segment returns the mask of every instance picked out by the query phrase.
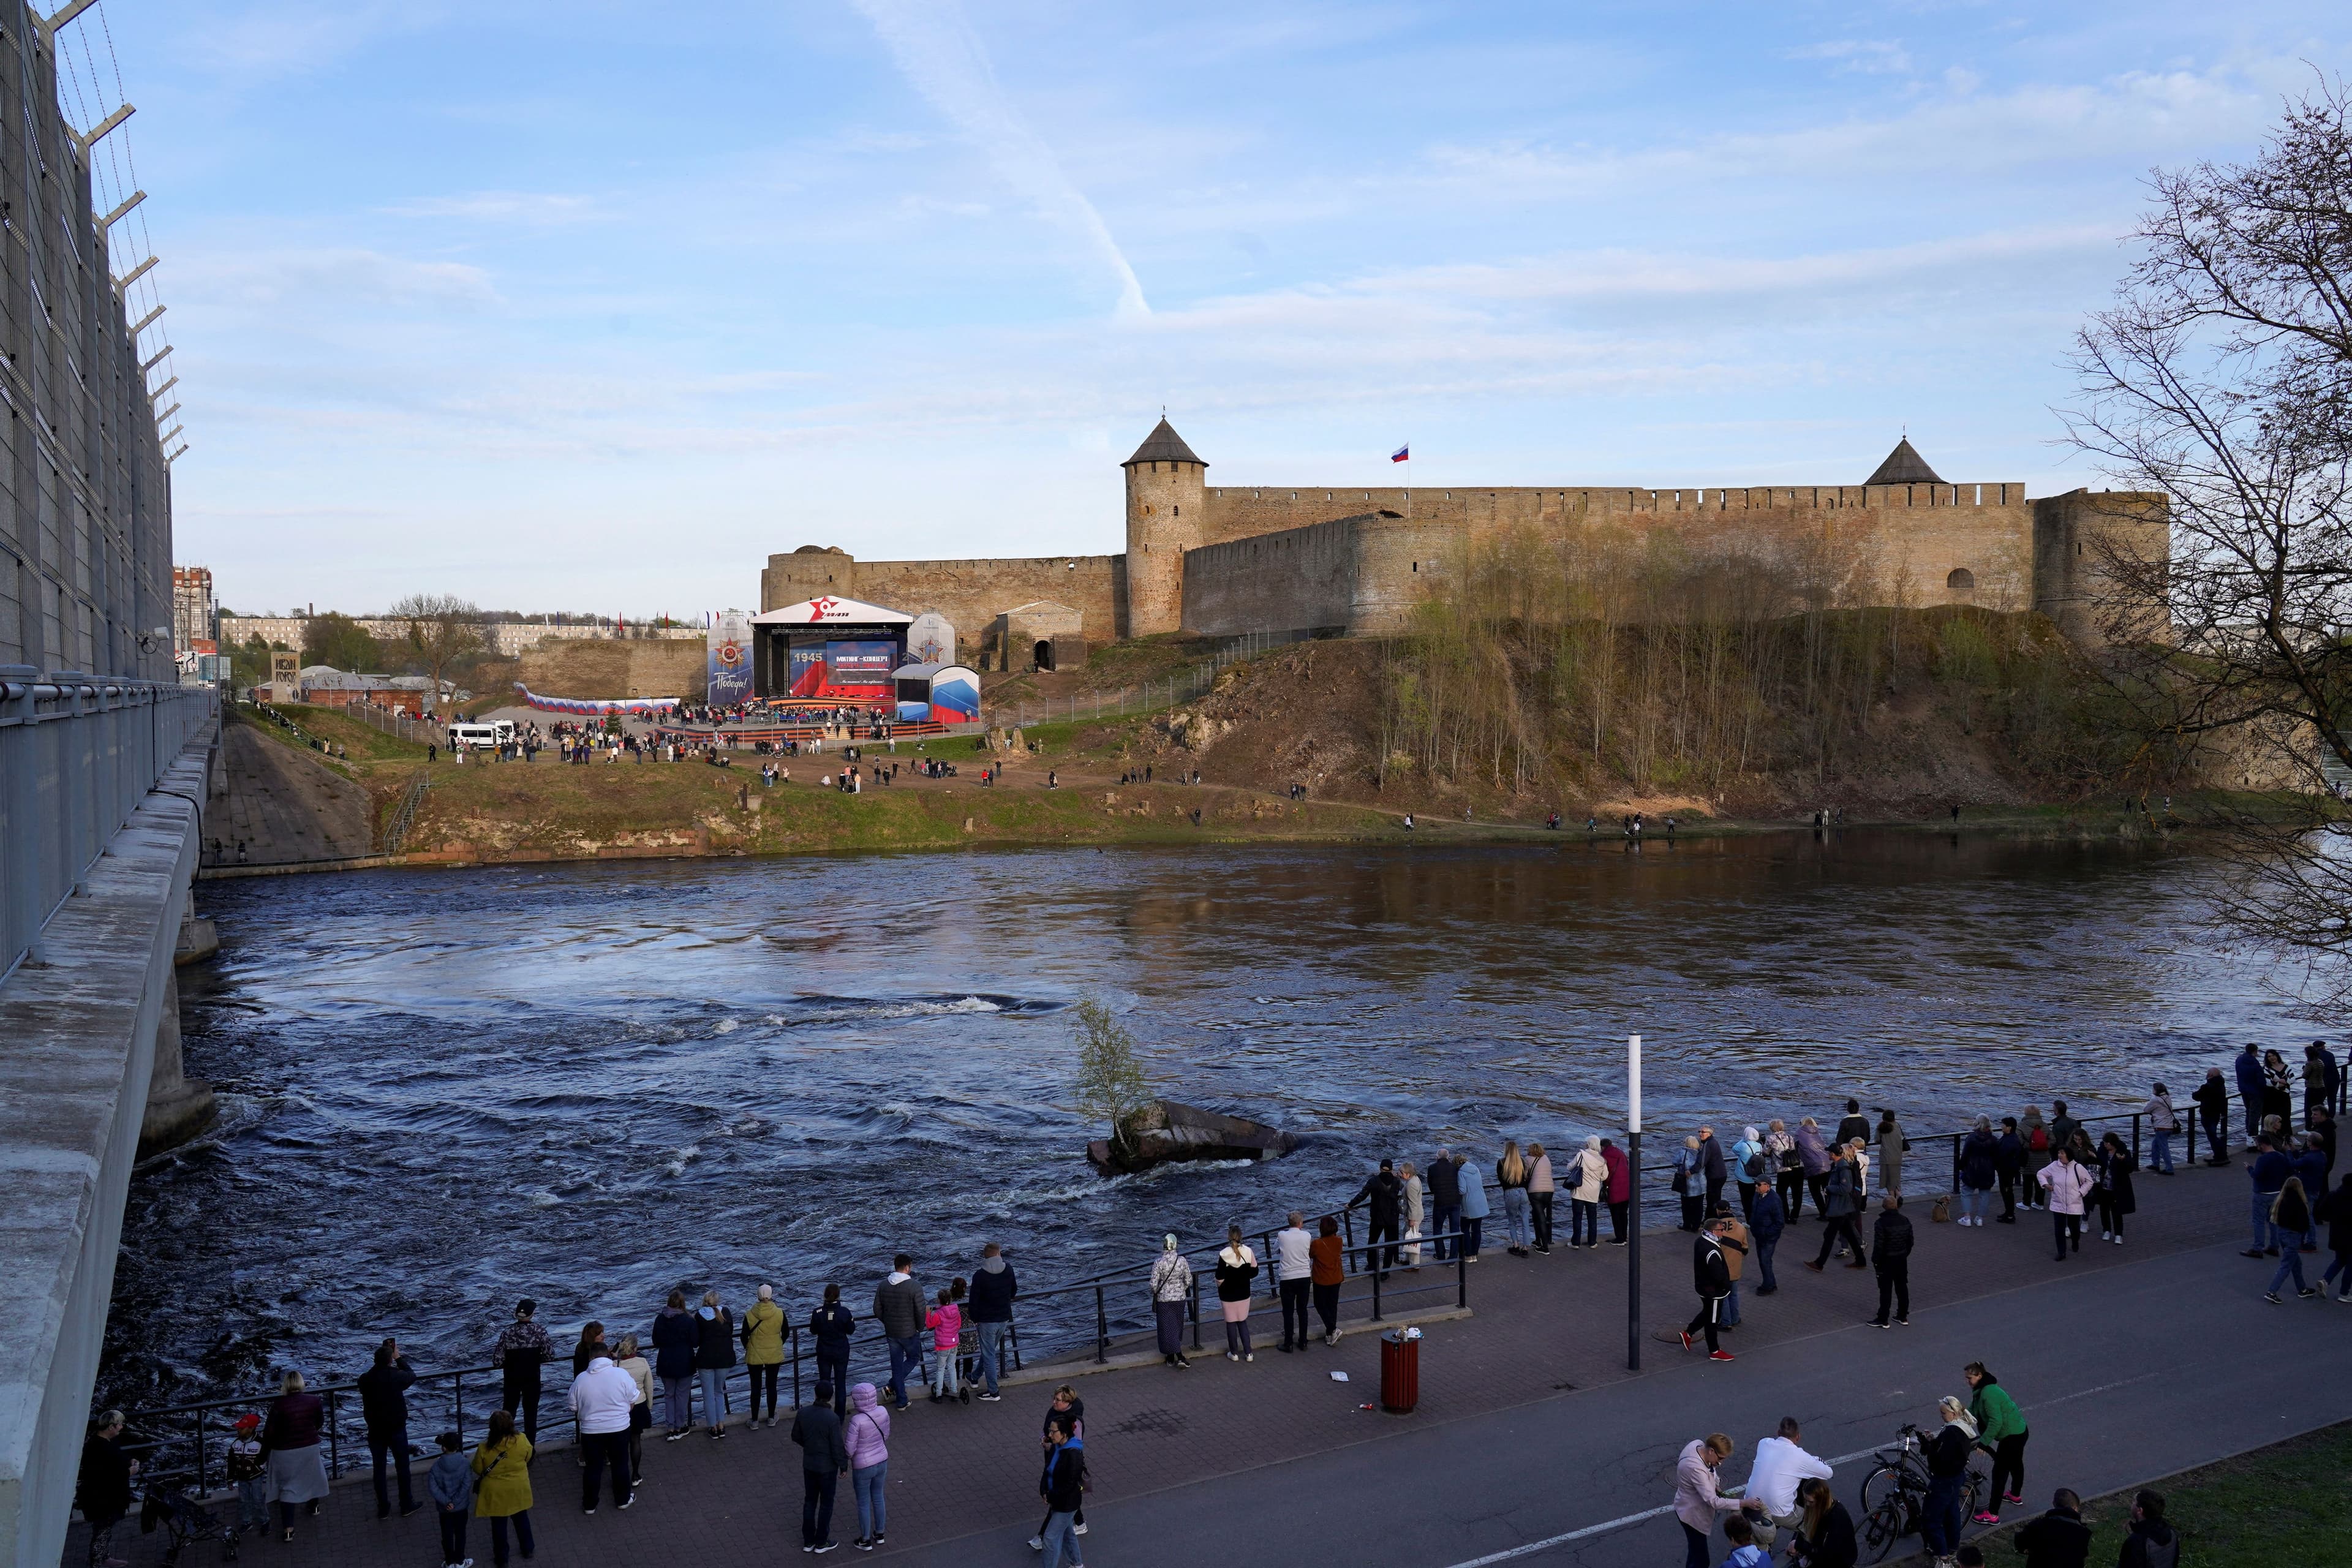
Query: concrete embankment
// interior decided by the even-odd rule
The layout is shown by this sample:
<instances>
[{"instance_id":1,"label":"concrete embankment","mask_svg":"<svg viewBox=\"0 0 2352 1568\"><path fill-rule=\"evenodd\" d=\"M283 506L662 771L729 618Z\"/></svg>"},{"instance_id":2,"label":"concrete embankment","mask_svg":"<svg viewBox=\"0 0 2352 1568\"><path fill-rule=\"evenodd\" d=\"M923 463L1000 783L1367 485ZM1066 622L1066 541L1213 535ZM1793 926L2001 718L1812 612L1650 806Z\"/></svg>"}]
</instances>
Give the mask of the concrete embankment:
<instances>
[{"instance_id":1,"label":"concrete embankment","mask_svg":"<svg viewBox=\"0 0 2352 1568\"><path fill-rule=\"evenodd\" d=\"M180 1078L174 962L199 850L198 801L204 796L213 735L208 726L173 763L43 926L32 954L0 987L0 1189L7 1194L0 1226L0 1563L55 1563L63 1541L109 1306L131 1173L151 1123L151 1087L160 1089L152 1125L167 1138L209 1115L209 1092Z\"/></svg>"}]
</instances>

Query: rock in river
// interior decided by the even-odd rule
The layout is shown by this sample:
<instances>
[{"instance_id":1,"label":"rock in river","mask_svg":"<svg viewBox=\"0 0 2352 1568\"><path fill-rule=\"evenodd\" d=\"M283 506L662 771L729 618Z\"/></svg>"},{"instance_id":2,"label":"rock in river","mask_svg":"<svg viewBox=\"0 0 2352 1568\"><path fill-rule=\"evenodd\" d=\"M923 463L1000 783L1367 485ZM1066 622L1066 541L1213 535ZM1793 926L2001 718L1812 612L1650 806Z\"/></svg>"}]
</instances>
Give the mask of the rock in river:
<instances>
[{"instance_id":1,"label":"rock in river","mask_svg":"<svg viewBox=\"0 0 2352 1568\"><path fill-rule=\"evenodd\" d=\"M1105 1174L1141 1171L1170 1161L1229 1160L1268 1160L1290 1153L1299 1145L1297 1137L1267 1124L1158 1099L1124 1120L1125 1145L1115 1152L1110 1140L1096 1140L1087 1146L1088 1160Z\"/></svg>"}]
</instances>

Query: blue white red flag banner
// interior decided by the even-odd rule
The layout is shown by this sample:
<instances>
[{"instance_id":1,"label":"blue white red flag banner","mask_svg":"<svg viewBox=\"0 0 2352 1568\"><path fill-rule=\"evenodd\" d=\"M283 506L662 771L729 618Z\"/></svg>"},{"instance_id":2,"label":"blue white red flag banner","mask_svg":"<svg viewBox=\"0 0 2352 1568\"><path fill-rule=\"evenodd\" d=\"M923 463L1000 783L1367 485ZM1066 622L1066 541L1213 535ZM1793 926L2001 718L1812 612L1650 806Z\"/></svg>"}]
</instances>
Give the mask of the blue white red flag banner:
<instances>
[{"instance_id":1,"label":"blue white red flag banner","mask_svg":"<svg viewBox=\"0 0 2352 1568\"><path fill-rule=\"evenodd\" d=\"M1391 455L1391 462L1404 462L1409 460L1410 455L1410 449L1409 445L1402 447Z\"/></svg>"},{"instance_id":2,"label":"blue white red flag banner","mask_svg":"<svg viewBox=\"0 0 2352 1568\"><path fill-rule=\"evenodd\" d=\"M644 716L677 708L681 705L682 699L666 698L618 700L585 700L548 697L533 693L522 683L516 683L515 689L521 694L526 704L535 710L584 715L624 713Z\"/></svg>"}]
</instances>

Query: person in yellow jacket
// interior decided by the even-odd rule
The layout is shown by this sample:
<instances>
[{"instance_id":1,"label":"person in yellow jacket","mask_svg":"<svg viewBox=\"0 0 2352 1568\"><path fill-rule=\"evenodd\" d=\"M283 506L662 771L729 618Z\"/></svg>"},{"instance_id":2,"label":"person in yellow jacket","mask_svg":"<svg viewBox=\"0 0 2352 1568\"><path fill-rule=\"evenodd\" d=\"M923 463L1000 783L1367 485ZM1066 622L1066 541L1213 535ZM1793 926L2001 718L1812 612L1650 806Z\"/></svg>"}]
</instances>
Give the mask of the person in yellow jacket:
<instances>
[{"instance_id":1,"label":"person in yellow jacket","mask_svg":"<svg viewBox=\"0 0 2352 1568\"><path fill-rule=\"evenodd\" d=\"M756 1429L760 1424L760 1404L763 1386L767 1402L766 1425L772 1429L777 1423L779 1378L785 1355L784 1336L787 1317L773 1300L773 1287L764 1284L759 1287L757 1302L745 1313L740 1329L751 1387L751 1427Z\"/></svg>"},{"instance_id":2,"label":"person in yellow jacket","mask_svg":"<svg viewBox=\"0 0 2352 1568\"><path fill-rule=\"evenodd\" d=\"M530 1439L517 1431L513 1414L500 1409L490 1414L487 1436L472 1456L471 1468L475 1480L474 1515L490 1521L495 1565L504 1568L509 1560L509 1523L524 1559L535 1555L535 1543L529 1515L533 1500L529 1468L533 1451Z\"/></svg>"}]
</instances>

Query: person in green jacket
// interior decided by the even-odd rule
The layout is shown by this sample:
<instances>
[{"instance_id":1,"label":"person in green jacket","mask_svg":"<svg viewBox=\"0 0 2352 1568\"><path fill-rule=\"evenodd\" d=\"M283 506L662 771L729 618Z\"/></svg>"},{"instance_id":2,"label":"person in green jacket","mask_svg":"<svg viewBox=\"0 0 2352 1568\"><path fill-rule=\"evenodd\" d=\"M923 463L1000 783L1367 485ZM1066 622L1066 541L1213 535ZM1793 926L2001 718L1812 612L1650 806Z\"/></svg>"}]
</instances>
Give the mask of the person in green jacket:
<instances>
[{"instance_id":1,"label":"person in green jacket","mask_svg":"<svg viewBox=\"0 0 2352 1568\"><path fill-rule=\"evenodd\" d=\"M2002 1502L2022 1503L2022 1455L2028 1437L2028 1427L2015 1402L1981 1362L1970 1362L1963 1373L1972 1390L1968 1414L1978 1428L1977 1446L1992 1456L1990 1484L1984 1509L1974 1517L1978 1524L1998 1523Z\"/></svg>"},{"instance_id":2,"label":"person in green jacket","mask_svg":"<svg viewBox=\"0 0 2352 1568\"><path fill-rule=\"evenodd\" d=\"M763 1387L767 1402L766 1425L772 1429L777 1423L779 1378L784 1357L785 1314L773 1300L773 1287L764 1284L759 1287L757 1301L745 1314L740 1328L751 1384L751 1427L760 1426L760 1403Z\"/></svg>"}]
</instances>

